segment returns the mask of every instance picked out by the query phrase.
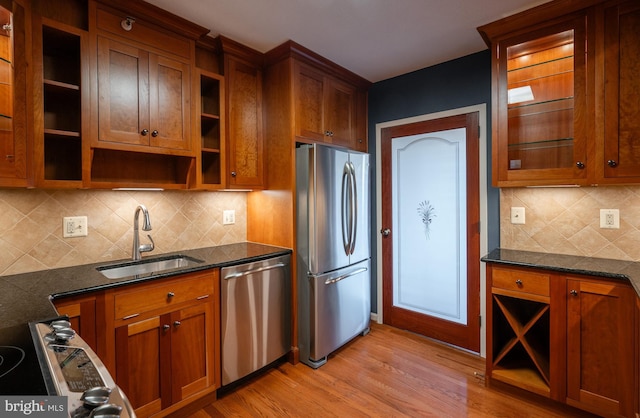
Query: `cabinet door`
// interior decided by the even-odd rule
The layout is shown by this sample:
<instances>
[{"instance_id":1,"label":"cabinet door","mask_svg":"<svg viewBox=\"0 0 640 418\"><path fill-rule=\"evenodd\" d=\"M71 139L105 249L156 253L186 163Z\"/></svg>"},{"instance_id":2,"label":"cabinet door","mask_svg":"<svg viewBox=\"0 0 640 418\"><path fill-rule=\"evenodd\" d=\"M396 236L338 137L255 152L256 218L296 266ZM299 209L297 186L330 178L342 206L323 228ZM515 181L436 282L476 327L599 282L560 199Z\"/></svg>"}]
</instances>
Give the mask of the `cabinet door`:
<instances>
[{"instance_id":1,"label":"cabinet door","mask_svg":"<svg viewBox=\"0 0 640 418\"><path fill-rule=\"evenodd\" d=\"M89 297L67 298L53 302L59 315L67 315L72 327L87 344L97 353L96 316L96 296L87 296Z\"/></svg>"},{"instance_id":2,"label":"cabinet door","mask_svg":"<svg viewBox=\"0 0 640 418\"><path fill-rule=\"evenodd\" d=\"M225 75L227 83L228 124L227 128L228 146L228 163L229 171L228 182L230 187L264 187L264 147L262 109L262 71L254 67L232 58L228 57L226 62Z\"/></svg>"},{"instance_id":3,"label":"cabinet door","mask_svg":"<svg viewBox=\"0 0 640 418\"><path fill-rule=\"evenodd\" d=\"M629 286L568 278L567 283L567 403L599 414L612 415L633 416L634 411L635 363L634 334L636 325L634 323L634 309L635 291Z\"/></svg>"},{"instance_id":4,"label":"cabinet door","mask_svg":"<svg viewBox=\"0 0 640 418\"><path fill-rule=\"evenodd\" d=\"M27 99L27 57L27 51L30 46L27 42L26 31L26 15L24 7L20 4L15 2L3 2L3 5L13 5L13 11L0 6L0 13L5 22L11 21L13 25L13 31L12 36L0 36L0 186L25 186L27 182Z\"/></svg>"},{"instance_id":5,"label":"cabinet door","mask_svg":"<svg viewBox=\"0 0 640 418\"><path fill-rule=\"evenodd\" d=\"M494 123L494 186L519 186L541 184L581 184L587 182L587 135L593 125L593 115L588 114L586 107L587 99L586 15L551 26L535 28L526 33L502 40L494 48L494 83L497 106Z\"/></svg>"},{"instance_id":6,"label":"cabinet door","mask_svg":"<svg viewBox=\"0 0 640 418\"><path fill-rule=\"evenodd\" d=\"M328 134L327 142L346 147L352 149L356 148L355 138L356 108L356 90L354 87L336 80L331 80L326 83L324 118L324 125Z\"/></svg>"},{"instance_id":7,"label":"cabinet door","mask_svg":"<svg viewBox=\"0 0 640 418\"><path fill-rule=\"evenodd\" d=\"M142 145L149 145L149 54L141 49L102 37L98 37L98 141L103 142L111 142Z\"/></svg>"},{"instance_id":8,"label":"cabinet door","mask_svg":"<svg viewBox=\"0 0 640 418\"><path fill-rule=\"evenodd\" d=\"M214 385L214 345L213 336L214 328L212 310L212 303L206 302L185 308L171 314L171 365L172 403L185 399Z\"/></svg>"},{"instance_id":9,"label":"cabinet door","mask_svg":"<svg viewBox=\"0 0 640 418\"><path fill-rule=\"evenodd\" d=\"M149 54L149 125L150 145L156 147L188 150L192 149L190 130L190 84L190 65L159 55Z\"/></svg>"},{"instance_id":10,"label":"cabinet door","mask_svg":"<svg viewBox=\"0 0 640 418\"><path fill-rule=\"evenodd\" d=\"M604 131L605 144L603 164L605 180L616 179L623 181L640 182L640 102L638 98L640 94L640 20L640 3L633 0L605 9L604 16L604 67L605 87L604 112L605 116Z\"/></svg>"},{"instance_id":11,"label":"cabinet door","mask_svg":"<svg viewBox=\"0 0 640 418\"><path fill-rule=\"evenodd\" d=\"M324 104L325 99L324 92L325 79L323 74L313 70L303 65L297 64L294 73L295 107L295 135L317 141L325 141L325 132L323 120Z\"/></svg>"},{"instance_id":12,"label":"cabinet door","mask_svg":"<svg viewBox=\"0 0 640 418\"><path fill-rule=\"evenodd\" d=\"M161 383L171 377L164 374L171 369L162 366L170 361L170 334L163 329L163 324L167 325L170 319L167 315L163 317L157 316L118 327L115 334L116 356L116 382L122 389L130 401L138 416L149 416L159 412L170 404L171 393L164 389Z\"/></svg>"}]
</instances>

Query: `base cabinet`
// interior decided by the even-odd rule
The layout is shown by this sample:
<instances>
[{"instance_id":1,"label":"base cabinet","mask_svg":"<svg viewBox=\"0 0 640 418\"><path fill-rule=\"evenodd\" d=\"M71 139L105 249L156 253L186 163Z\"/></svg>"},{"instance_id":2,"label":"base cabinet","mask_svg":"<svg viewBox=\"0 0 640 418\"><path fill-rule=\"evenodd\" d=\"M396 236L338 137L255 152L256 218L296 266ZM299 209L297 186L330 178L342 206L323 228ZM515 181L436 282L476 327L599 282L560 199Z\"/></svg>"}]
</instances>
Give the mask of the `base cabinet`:
<instances>
[{"instance_id":1,"label":"base cabinet","mask_svg":"<svg viewBox=\"0 0 640 418\"><path fill-rule=\"evenodd\" d=\"M635 302L635 293L632 287L575 278L569 278L567 285L567 403L602 415L634 416L635 410L634 371L638 369L634 365L634 330L638 326L634 324Z\"/></svg>"},{"instance_id":2,"label":"base cabinet","mask_svg":"<svg viewBox=\"0 0 640 418\"><path fill-rule=\"evenodd\" d=\"M219 302L218 270L201 273L194 273L139 285L129 286L107 298L107 311L112 307L114 312L113 335L115 380L128 397L138 417L163 416L176 411L201 395L213 392L219 385L219 322L218 318Z\"/></svg>"},{"instance_id":3,"label":"base cabinet","mask_svg":"<svg viewBox=\"0 0 640 418\"><path fill-rule=\"evenodd\" d=\"M98 354L97 335L97 313L96 306L99 296L95 295L90 295L59 299L54 301L54 305L59 314L68 316L71 326L90 347Z\"/></svg>"},{"instance_id":4,"label":"base cabinet","mask_svg":"<svg viewBox=\"0 0 640 418\"><path fill-rule=\"evenodd\" d=\"M637 295L631 285L619 280L610 280L585 276L566 276L546 270L500 266L487 264L487 383L500 382L603 416L635 417L638 410L638 336Z\"/></svg>"}]
</instances>

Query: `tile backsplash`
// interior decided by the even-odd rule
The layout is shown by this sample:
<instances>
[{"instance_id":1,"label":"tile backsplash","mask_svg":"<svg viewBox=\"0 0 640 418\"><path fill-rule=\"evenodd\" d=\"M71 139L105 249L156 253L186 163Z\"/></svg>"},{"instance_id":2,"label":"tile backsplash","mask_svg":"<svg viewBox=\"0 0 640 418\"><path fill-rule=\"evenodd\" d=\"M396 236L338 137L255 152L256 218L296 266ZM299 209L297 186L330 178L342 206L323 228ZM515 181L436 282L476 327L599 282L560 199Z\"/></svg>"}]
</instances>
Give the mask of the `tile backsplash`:
<instances>
[{"instance_id":1,"label":"tile backsplash","mask_svg":"<svg viewBox=\"0 0 640 418\"><path fill-rule=\"evenodd\" d=\"M141 203L149 209L152 226L152 231L140 231L140 243L148 243L147 234L151 235L155 243L155 250L143 257L175 251L246 241L246 192L195 192L173 191L153 192L147 191L75 190L5 190L0 190L0 276L83 264L131 258L134 210ZM88 237L62 238L62 219L67 216L88 216ZM222 225L223 210L235 209L235 225Z\"/></svg>"},{"instance_id":2,"label":"tile backsplash","mask_svg":"<svg viewBox=\"0 0 640 418\"><path fill-rule=\"evenodd\" d=\"M511 249L636 261L640 261L640 186L612 186L606 187L562 188L502 188L500 194L500 247ZM600 229L600 209L620 209L620 229ZM510 224L510 207L525 207L525 225Z\"/></svg>"}]
</instances>

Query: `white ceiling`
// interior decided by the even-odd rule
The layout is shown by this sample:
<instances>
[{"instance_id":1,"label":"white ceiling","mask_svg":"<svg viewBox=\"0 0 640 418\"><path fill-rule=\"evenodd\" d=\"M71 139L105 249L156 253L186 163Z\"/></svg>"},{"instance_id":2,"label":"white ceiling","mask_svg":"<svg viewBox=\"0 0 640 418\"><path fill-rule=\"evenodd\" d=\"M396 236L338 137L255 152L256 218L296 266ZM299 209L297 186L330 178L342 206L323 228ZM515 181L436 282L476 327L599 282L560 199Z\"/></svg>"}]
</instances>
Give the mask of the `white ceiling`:
<instances>
[{"instance_id":1,"label":"white ceiling","mask_svg":"<svg viewBox=\"0 0 640 418\"><path fill-rule=\"evenodd\" d=\"M549 0L178 0L148 0L146 1L211 30L213 36L220 34L260 51L265 52L290 39L312 50L372 82L376 82L487 49L476 28L482 25Z\"/></svg>"}]
</instances>

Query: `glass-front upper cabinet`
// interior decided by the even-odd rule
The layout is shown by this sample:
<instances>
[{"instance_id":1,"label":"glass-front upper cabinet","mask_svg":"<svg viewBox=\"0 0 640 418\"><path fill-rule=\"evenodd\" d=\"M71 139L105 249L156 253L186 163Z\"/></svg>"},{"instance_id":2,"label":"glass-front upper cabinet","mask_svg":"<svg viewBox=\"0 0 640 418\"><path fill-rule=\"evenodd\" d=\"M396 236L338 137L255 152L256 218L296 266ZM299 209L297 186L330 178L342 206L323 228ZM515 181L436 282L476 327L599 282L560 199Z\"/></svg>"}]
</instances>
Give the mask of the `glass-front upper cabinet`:
<instances>
[{"instance_id":1,"label":"glass-front upper cabinet","mask_svg":"<svg viewBox=\"0 0 640 418\"><path fill-rule=\"evenodd\" d=\"M493 45L494 105L498 106L494 114L493 184L497 187L560 184L584 184L587 180L587 136L594 117L587 115L586 88L587 67L586 34L586 15L552 25L541 26L501 39Z\"/></svg>"}]
</instances>

